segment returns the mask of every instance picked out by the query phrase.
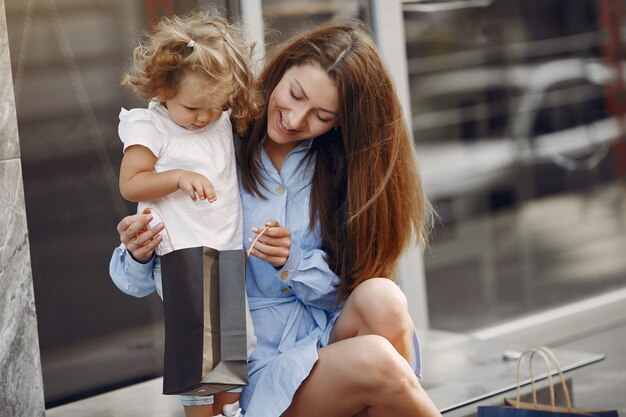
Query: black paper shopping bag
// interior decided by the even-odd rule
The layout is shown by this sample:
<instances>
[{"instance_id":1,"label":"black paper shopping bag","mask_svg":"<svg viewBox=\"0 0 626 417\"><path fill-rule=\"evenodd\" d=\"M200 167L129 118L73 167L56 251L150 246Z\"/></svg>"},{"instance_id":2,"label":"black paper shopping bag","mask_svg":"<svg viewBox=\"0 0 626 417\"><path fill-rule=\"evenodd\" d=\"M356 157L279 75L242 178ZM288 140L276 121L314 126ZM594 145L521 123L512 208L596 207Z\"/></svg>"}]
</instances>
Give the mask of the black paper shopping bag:
<instances>
[{"instance_id":1,"label":"black paper shopping bag","mask_svg":"<svg viewBox=\"0 0 626 417\"><path fill-rule=\"evenodd\" d=\"M247 385L248 381L246 339L245 272L246 255L244 249L219 251L208 247L196 247L171 251L161 257L165 331L165 344L163 394L209 395Z\"/></svg>"}]
</instances>

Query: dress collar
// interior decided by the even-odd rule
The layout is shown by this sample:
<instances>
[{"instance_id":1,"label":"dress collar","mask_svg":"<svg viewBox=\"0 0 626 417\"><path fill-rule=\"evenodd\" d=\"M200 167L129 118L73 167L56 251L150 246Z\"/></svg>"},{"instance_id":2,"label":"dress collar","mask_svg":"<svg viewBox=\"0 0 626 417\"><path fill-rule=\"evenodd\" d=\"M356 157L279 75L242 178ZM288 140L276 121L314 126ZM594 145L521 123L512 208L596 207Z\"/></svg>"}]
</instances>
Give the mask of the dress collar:
<instances>
[{"instance_id":1,"label":"dress collar","mask_svg":"<svg viewBox=\"0 0 626 417\"><path fill-rule=\"evenodd\" d=\"M303 150L309 150L311 147L315 138L311 139L309 139L299 142L297 146L291 151L288 153L297 152ZM265 135L260 142L258 146L261 148L266 140L267 139L267 135Z\"/></svg>"}]
</instances>

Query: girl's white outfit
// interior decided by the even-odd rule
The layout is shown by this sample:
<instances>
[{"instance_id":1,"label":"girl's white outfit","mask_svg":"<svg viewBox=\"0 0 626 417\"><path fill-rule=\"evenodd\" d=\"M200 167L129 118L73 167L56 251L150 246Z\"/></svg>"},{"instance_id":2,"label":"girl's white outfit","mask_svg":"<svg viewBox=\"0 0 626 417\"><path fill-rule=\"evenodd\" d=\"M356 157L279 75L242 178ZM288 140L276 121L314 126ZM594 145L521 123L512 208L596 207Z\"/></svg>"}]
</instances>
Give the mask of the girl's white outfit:
<instances>
[{"instance_id":1,"label":"girl's white outfit","mask_svg":"<svg viewBox=\"0 0 626 417\"><path fill-rule=\"evenodd\" d=\"M167 234L174 249L182 249L190 247L206 246L220 250L237 249L242 248L242 210L238 184L231 123L228 112L223 112L218 120L197 131L190 131L176 124L170 117L167 109L155 101L150 101L148 109L121 110L118 132L126 150L129 146L140 145L149 149L156 157L155 172L162 172L174 169L183 169L204 175L214 186L217 198L213 203L198 199L194 202L186 192L180 189L169 195L158 200L141 202L137 205L139 214L146 208L156 209L167 229Z\"/></svg>"}]
</instances>

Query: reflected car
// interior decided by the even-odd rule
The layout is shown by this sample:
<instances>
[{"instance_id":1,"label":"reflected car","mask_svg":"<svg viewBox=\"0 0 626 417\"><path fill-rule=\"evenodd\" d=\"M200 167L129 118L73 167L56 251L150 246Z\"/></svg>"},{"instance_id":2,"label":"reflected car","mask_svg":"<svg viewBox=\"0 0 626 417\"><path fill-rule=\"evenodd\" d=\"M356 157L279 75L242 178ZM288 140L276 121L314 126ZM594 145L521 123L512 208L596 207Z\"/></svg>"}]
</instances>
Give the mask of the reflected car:
<instances>
[{"instance_id":1,"label":"reflected car","mask_svg":"<svg viewBox=\"0 0 626 417\"><path fill-rule=\"evenodd\" d=\"M511 203L522 194L520 172L521 168L552 164L564 169L589 169L597 166L607 154L611 142L621 134L618 120L606 111L604 87L611 79L612 72L600 60L582 59L562 59L532 66L480 67L426 76L413 80L413 126L418 160L426 192L432 201L453 201L466 196L461 215L470 215L490 204L499 196L507 195Z\"/></svg>"}]
</instances>

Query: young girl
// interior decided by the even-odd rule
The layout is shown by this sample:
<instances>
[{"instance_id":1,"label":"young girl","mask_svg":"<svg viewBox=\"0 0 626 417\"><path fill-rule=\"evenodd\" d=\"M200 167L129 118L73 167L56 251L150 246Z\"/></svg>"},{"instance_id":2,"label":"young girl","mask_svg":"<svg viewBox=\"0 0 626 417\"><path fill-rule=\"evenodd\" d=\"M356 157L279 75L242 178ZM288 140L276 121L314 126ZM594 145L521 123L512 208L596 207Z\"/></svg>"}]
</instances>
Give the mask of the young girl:
<instances>
[{"instance_id":1,"label":"young girl","mask_svg":"<svg viewBox=\"0 0 626 417\"><path fill-rule=\"evenodd\" d=\"M133 68L122 79L122 84L130 86L139 98L150 101L148 107L120 111L119 135L124 144L124 154L121 166L119 184L122 196L129 201L138 202L138 213L152 209L152 215L164 223L167 231L160 236L159 253L164 254L175 249L204 246L222 250L242 248L242 212L236 170L231 119L241 131L257 110L249 63L252 47L239 39L234 29L214 14L197 12L182 18L163 18L146 44L135 48ZM213 397L181 396L187 415L213 416ZM216 409L228 401L236 404L222 408L227 416L239 416L236 392L216 395Z\"/></svg>"}]
</instances>

